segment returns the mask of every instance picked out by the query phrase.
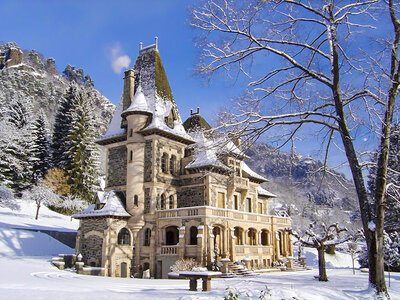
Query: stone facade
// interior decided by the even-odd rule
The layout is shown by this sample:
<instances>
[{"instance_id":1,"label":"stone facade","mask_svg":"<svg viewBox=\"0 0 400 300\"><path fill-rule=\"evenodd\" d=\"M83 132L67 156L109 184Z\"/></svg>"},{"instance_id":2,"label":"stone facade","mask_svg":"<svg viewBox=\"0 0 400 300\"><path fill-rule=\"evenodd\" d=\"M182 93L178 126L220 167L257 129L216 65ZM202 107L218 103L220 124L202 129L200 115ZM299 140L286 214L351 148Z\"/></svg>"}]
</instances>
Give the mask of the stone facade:
<instances>
[{"instance_id":1,"label":"stone facade","mask_svg":"<svg viewBox=\"0 0 400 300\"><path fill-rule=\"evenodd\" d=\"M127 154L127 150L125 146L117 146L119 147L110 148L108 151L108 165L107 182L107 186L110 187L117 186L126 185L126 176Z\"/></svg>"},{"instance_id":2,"label":"stone facade","mask_svg":"<svg viewBox=\"0 0 400 300\"><path fill-rule=\"evenodd\" d=\"M125 131L119 136L106 139L101 143L108 151L107 190L117 190L126 192L126 207L127 217L115 218L106 215L101 218L82 218L77 241L77 251L83 254L85 263L99 264L105 271L105 275L125 277L132 275L140 276L143 271L149 269L152 277L165 278L171 265L179 258L194 258L201 264L210 268L215 259L229 258L232 262L247 259L253 268L267 268L280 259L292 256L292 245L289 234L285 229L291 225L291 220L285 217L269 215L268 200L272 195L259 187L266 180L249 169L243 160L247 157L239 151L234 155L230 154L220 162L205 164L198 163L196 167L189 166L198 158L193 150L194 141L185 133L174 131L174 126L182 126L157 50L151 47L142 49L135 65L135 70L126 75L123 96L125 111L121 115L121 124ZM142 104L142 111L130 111L132 98L140 83L143 88L143 98L156 100L163 93L162 103L157 104L170 109L162 127L145 128L154 121L155 112L150 113ZM184 124L208 123L197 112L194 119Z\"/></svg>"}]
</instances>

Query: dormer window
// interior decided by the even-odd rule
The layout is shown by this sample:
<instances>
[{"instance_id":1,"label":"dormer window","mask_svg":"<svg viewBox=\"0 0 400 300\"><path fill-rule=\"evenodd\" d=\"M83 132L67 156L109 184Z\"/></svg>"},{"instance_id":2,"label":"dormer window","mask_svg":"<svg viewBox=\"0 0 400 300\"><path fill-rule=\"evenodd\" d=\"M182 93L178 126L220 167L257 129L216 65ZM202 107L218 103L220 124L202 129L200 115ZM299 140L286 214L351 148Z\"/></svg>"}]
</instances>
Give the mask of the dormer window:
<instances>
[{"instance_id":1,"label":"dormer window","mask_svg":"<svg viewBox=\"0 0 400 300\"><path fill-rule=\"evenodd\" d=\"M174 121L178 119L177 118L175 110L172 107L171 111L167 117L165 117L165 124L172 129L174 128Z\"/></svg>"}]
</instances>

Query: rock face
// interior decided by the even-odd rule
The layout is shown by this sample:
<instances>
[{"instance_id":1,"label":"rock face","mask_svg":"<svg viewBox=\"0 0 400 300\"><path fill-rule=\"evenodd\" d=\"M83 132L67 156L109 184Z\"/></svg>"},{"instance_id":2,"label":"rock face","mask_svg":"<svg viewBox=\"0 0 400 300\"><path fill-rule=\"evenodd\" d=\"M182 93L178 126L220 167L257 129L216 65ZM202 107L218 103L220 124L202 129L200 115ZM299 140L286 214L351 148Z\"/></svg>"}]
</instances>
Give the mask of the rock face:
<instances>
[{"instance_id":1,"label":"rock face","mask_svg":"<svg viewBox=\"0 0 400 300\"><path fill-rule=\"evenodd\" d=\"M295 221L292 223L301 227L307 227L309 222L322 219L326 222L339 222L341 226L350 226L359 224L358 202L353 184L342 175L330 170L328 171L336 176L322 173L323 164L309 157L304 158L297 154L292 157L287 153L279 151L268 145L261 143L253 146L247 153L251 158L247 163L253 170L269 179L270 182L263 184L267 189L278 196L275 205L276 208L282 209L289 213Z\"/></svg>"},{"instance_id":2,"label":"rock face","mask_svg":"<svg viewBox=\"0 0 400 300\"><path fill-rule=\"evenodd\" d=\"M54 58L45 58L39 53L34 50L21 50L16 44L11 42L4 45L0 43L0 106L14 99L19 99L32 102L34 116L42 109L46 116L51 129L54 122L54 118L58 108L59 104L64 96L66 90L71 83L71 79L58 73ZM99 136L103 134L108 124L116 107L99 92L90 85L85 85L84 88L95 105L95 110L99 123Z\"/></svg>"}]
</instances>

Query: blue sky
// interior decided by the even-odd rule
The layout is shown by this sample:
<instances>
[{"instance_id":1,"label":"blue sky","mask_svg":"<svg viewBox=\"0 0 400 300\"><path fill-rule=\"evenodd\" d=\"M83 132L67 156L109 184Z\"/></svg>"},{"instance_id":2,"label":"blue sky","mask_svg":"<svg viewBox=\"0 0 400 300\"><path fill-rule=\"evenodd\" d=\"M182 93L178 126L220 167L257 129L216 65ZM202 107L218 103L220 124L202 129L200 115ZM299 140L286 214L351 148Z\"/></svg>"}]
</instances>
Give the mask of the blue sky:
<instances>
[{"instance_id":1,"label":"blue sky","mask_svg":"<svg viewBox=\"0 0 400 300\"><path fill-rule=\"evenodd\" d=\"M188 1L176 0L122 1L74 1L47 1L43 0L19 1L0 1L0 10L2 14L0 21L1 34L0 42L15 41L22 49L35 49L46 57L55 57L57 68L61 73L68 63L78 68L83 68L86 73L90 74L95 83L95 87L116 105L122 92L123 67L113 69L112 63L120 57L120 63L131 61L128 66L132 66L138 54L139 42L143 42L144 46L154 43L154 37L158 36L159 50L178 106L183 120L188 117L190 108L200 107L202 115L211 121L219 109L228 102L238 88L232 89L232 83L220 81L216 84L206 85L202 79L193 75L193 69L196 62L197 52L193 41L195 33L188 23Z\"/></svg>"}]
</instances>

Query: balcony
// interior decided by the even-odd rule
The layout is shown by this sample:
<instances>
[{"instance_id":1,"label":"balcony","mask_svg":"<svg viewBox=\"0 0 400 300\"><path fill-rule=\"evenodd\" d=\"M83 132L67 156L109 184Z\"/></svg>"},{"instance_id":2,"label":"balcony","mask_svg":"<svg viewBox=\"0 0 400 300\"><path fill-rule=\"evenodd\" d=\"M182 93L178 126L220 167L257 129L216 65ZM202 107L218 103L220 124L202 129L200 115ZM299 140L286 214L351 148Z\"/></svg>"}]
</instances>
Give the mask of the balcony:
<instances>
[{"instance_id":1,"label":"balcony","mask_svg":"<svg viewBox=\"0 0 400 300\"><path fill-rule=\"evenodd\" d=\"M262 214L252 213L229 209L225 209L208 206L199 206L197 207L192 207L161 210L156 211L157 217L159 219L165 219L182 218L186 219L202 217L216 217L246 222L246 221L260 223L271 223L279 225L287 225L289 226L291 222L290 218L286 217L267 215Z\"/></svg>"},{"instance_id":2,"label":"balcony","mask_svg":"<svg viewBox=\"0 0 400 300\"><path fill-rule=\"evenodd\" d=\"M166 246L161 246L160 249L160 254L163 255L175 255L177 254L177 250L179 246L177 245L170 245Z\"/></svg>"},{"instance_id":3,"label":"balcony","mask_svg":"<svg viewBox=\"0 0 400 300\"><path fill-rule=\"evenodd\" d=\"M235 176L233 181L234 185L234 189L235 188L239 190L248 190L249 188L249 179L241 177L237 177Z\"/></svg>"}]
</instances>

